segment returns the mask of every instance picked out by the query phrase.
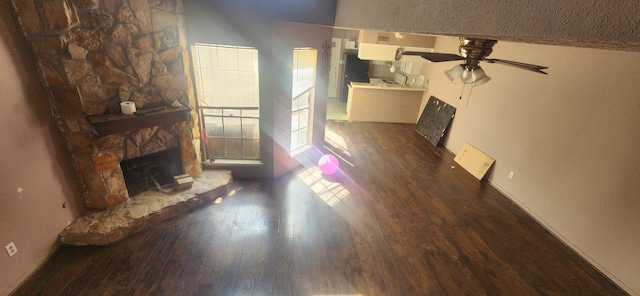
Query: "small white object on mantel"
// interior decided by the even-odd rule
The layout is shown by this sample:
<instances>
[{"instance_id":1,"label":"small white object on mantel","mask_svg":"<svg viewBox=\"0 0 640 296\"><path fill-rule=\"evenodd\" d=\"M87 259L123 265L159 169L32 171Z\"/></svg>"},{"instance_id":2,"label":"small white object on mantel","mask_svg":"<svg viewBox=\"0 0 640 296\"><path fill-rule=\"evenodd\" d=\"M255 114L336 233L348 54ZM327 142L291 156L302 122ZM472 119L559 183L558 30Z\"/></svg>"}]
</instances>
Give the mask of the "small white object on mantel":
<instances>
[{"instance_id":1,"label":"small white object on mantel","mask_svg":"<svg viewBox=\"0 0 640 296\"><path fill-rule=\"evenodd\" d=\"M134 102L126 101L120 103L120 106L122 114L129 115L131 115L135 113L136 111L136 106Z\"/></svg>"}]
</instances>

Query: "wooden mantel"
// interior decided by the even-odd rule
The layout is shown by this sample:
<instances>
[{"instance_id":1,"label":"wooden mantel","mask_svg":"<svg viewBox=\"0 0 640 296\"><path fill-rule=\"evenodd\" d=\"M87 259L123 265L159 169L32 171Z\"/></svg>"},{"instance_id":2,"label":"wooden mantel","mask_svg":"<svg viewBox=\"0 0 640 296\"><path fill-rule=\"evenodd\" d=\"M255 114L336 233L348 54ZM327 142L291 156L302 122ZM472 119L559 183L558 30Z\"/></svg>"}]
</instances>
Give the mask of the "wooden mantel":
<instances>
[{"instance_id":1,"label":"wooden mantel","mask_svg":"<svg viewBox=\"0 0 640 296\"><path fill-rule=\"evenodd\" d=\"M89 120L93 125L98 133L103 136L155 126L163 126L179 122L188 120L191 108L184 106L178 107L167 107L163 109L147 113L138 112L132 115L118 114L111 114L88 116Z\"/></svg>"}]
</instances>

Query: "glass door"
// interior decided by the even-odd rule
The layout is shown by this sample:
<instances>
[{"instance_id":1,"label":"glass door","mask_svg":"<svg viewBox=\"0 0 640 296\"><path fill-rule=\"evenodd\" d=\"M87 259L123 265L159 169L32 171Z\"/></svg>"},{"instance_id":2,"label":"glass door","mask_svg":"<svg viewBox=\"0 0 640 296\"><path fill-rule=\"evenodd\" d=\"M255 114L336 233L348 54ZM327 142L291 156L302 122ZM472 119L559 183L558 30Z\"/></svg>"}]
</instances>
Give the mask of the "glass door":
<instances>
[{"instance_id":1,"label":"glass door","mask_svg":"<svg viewBox=\"0 0 640 296\"><path fill-rule=\"evenodd\" d=\"M315 100L315 91L317 50L306 48L297 48L293 50L292 77L292 87L291 142L290 153L294 154L307 146L311 145L311 135L313 128L313 108Z\"/></svg>"}]
</instances>

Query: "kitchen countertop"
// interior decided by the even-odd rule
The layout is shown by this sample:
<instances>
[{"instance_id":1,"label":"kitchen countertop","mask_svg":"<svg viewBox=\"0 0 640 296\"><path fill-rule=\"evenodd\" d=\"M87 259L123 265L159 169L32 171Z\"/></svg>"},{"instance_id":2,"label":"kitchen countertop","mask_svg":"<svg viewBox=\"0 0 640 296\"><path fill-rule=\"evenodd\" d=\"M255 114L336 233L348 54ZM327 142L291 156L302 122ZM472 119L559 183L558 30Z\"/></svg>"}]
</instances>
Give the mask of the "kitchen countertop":
<instances>
[{"instance_id":1,"label":"kitchen countertop","mask_svg":"<svg viewBox=\"0 0 640 296\"><path fill-rule=\"evenodd\" d=\"M355 82L351 82L347 104L347 116L349 121L376 122L406 123L415 124L418 118L421 103L427 89L422 87L415 87L400 85L393 83L381 83L375 80L374 83Z\"/></svg>"},{"instance_id":2,"label":"kitchen countertop","mask_svg":"<svg viewBox=\"0 0 640 296\"><path fill-rule=\"evenodd\" d=\"M370 89L389 90L413 91L425 92L429 89L419 86L408 86L381 82L373 83L355 82L351 82L351 87L356 88L366 88Z\"/></svg>"}]
</instances>

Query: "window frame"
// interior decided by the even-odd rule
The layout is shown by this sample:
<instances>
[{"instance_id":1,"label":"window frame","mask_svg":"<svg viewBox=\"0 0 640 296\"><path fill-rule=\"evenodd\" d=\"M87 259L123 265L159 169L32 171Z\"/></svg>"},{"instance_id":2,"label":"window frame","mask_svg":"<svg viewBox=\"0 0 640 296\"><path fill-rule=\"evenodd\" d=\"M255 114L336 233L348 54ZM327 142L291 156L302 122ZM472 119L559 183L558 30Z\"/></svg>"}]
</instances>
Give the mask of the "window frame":
<instances>
[{"instance_id":1,"label":"window frame","mask_svg":"<svg viewBox=\"0 0 640 296\"><path fill-rule=\"evenodd\" d=\"M213 162L228 164L260 164L263 156L261 151L260 108L260 95L259 54L257 49L252 47L201 43L193 43L191 49L193 71L196 85L195 90L197 101L196 106L201 119L204 159L208 159ZM215 102L209 101L205 88L209 87L214 89L213 94L216 88L224 89L227 93L220 94L220 97L229 98L228 89L235 90L241 89L240 93L244 90L242 86L235 87L229 87L229 79L226 80L224 87L216 85L215 77L220 77L224 74L234 74L234 69L238 73L251 74L251 86L249 92L252 97L247 100L255 104L243 104L239 105L236 101L225 99L225 101ZM241 53L246 55L247 51L251 55L248 68L238 69L227 68L223 68L222 63L228 61L220 61L221 54L216 55L217 61L209 61L211 65L204 66L200 50L204 48L213 49L218 53L220 49L225 50L236 50L236 68L240 67ZM223 137L208 135L207 128L207 118L220 118ZM239 136L227 136L224 124L225 120L235 120L239 120ZM240 142L240 156L236 153L231 158L226 144L232 140ZM248 119L256 121L252 137L245 137L244 121ZM214 152L212 140L223 142L223 151ZM206 85L202 69L211 70L208 78L215 83L211 85ZM243 110L254 111L252 115L247 116L243 115ZM236 110L239 114L226 114L225 110ZM245 149L245 143L254 142L251 149ZM210 110L220 110L220 114L210 114ZM245 155L246 151L253 151L255 156ZM214 54L210 51L205 54ZM215 68L216 64L221 69ZM210 55L208 59L214 59ZM218 153L223 153L222 157Z\"/></svg>"}]
</instances>

